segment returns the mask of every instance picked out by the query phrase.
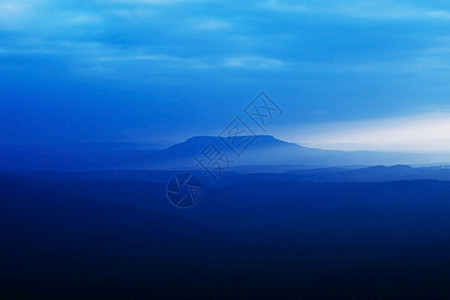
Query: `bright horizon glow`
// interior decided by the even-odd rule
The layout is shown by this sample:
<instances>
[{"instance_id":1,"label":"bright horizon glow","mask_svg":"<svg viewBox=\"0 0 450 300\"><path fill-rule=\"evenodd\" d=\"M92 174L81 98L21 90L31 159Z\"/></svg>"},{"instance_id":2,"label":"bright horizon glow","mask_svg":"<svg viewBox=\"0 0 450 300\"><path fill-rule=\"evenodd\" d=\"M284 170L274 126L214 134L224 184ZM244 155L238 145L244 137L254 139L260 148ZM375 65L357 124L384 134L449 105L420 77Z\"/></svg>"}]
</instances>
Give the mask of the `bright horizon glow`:
<instances>
[{"instance_id":1,"label":"bright horizon glow","mask_svg":"<svg viewBox=\"0 0 450 300\"><path fill-rule=\"evenodd\" d=\"M283 129L279 134L280 138L308 147L332 150L354 151L358 150L371 151L386 151L424 153L443 153L450 152L450 113L429 113L412 116L407 116L403 117L346 122L341 122L295 127L292 129Z\"/></svg>"}]
</instances>

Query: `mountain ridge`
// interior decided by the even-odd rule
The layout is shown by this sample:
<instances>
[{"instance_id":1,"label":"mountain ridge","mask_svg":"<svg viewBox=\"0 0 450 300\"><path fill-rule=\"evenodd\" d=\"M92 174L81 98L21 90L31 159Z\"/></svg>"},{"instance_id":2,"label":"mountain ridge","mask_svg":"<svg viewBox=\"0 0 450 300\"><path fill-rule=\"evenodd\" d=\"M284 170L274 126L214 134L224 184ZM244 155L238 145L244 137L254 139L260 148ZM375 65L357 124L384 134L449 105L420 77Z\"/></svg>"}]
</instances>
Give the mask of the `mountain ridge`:
<instances>
[{"instance_id":1,"label":"mountain ridge","mask_svg":"<svg viewBox=\"0 0 450 300\"><path fill-rule=\"evenodd\" d=\"M359 151L351 151L329 150L310 148L278 139L270 135L260 135L258 136L241 136L245 138L253 138L254 140L245 150L237 154L230 150L230 148L225 139L215 136L194 136L174 145L151 154L143 161L141 167L137 164L130 167L141 169L181 169L192 168L196 166L194 158L202 155L202 150L205 150L207 146L212 144L219 149L234 159L232 167L243 166L278 165L306 165L322 167L331 167L355 165L363 166L380 165L396 165L403 164L405 165L423 163L442 163L450 160L449 154L430 154L391 152Z\"/></svg>"},{"instance_id":2,"label":"mountain ridge","mask_svg":"<svg viewBox=\"0 0 450 300\"><path fill-rule=\"evenodd\" d=\"M202 158L202 151L212 145L219 151L227 156L230 162L229 169L269 171L277 169L287 171L299 166L313 168L357 166L358 167L384 165L390 166L399 164L410 165L446 165L450 160L450 154L431 154L388 152L354 151L327 150L307 147L278 139L270 135L259 135L257 136L242 136L244 140L251 138L248 143L236 153L229 146L226 139L216 136L193 136L183 141L162 149L153 149L149 148L151 144L125 143L103 143L91 145L69 144L62 146L38 146L14 147L0 146L1 171L81 171L129 169L134 170L175 170L198 169L198 163L194 158ZM233 143L233 138L229 138L228 142Z\"/></svg>"}]
</instances>

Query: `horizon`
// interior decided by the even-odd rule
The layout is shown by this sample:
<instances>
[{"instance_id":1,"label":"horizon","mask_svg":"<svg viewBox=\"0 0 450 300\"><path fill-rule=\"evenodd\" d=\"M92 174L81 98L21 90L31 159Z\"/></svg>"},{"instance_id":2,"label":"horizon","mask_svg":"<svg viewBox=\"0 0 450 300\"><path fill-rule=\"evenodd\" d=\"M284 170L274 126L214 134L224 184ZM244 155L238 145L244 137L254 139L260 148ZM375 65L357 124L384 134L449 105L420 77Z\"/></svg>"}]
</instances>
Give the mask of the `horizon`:
<instances>
[{"instance_id":1,"label":"horizon","mask_svg":"<svg viewBox=\"0 0 450 300\"><path fill-rule=\"evenodd\" d=\"M270 137L283 142L297 145L301 147L313 149L334 151L351 152L373 152L396 153L438 154L450 154L450 150L443 147L441 147L431 150L427 147L421 151L419 147L408 145L397 148L398 144L393 148L388 147L384 148L382 146L371 144L345 143L318 143L298 142L293 138L287 138L285 139L272 134L258 134L257 137ZM167 140L135 140L131 141L127 140L110 140L92 141L60 142L23 143L13 144L0 144L0 146L35 147L68 146L73 146L109 144L120 144L132 146L147 146L146 149L155 150L163 150L177 144L183 143L194 138L220 138L220 135L194 135L186 138ZM323 125L317 126L319 132L323 134ZM418 146L423 140L416 140ZM334 125L326 125L331 127ZM311 130L304 130L307 132ZM246 137L245 135L241 137Z\"/></svg>"}]
</instances>

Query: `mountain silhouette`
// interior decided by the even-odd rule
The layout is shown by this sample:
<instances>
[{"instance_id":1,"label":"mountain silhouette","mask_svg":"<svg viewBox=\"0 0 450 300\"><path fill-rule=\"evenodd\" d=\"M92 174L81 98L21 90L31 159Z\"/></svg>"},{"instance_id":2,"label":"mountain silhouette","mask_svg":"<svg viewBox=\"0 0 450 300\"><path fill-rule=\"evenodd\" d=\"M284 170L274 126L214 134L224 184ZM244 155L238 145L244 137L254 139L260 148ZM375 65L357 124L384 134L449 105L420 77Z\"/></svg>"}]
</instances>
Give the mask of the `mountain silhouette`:
<instances>
[{"instance_id":1,"label":"mountain silhouette","mask_svg":"<svg viewBox=\"0 0 450 300\"><path fill-rule=\"evenodd\" d=\"M183 142L161 149L157 149L158 145L150 144L124 143L108 143L26 146L16 146L0 145L0 157L2 161L0 171L92 171L125 169L132 170L201 170L202 168L196 158L202 161L207 161L214 158L221 158L226 161L226 169L244 173L281 172L298 169L333 167L361 167L379 165L404 165L421 164L425 165L436 164L444 165L450 161L449 154L441 153L432 153L428 154L360 151L344 151L326 150L310 148L280 140L270 135L244 136L226 139L214 136L194 136Z\"/></svg>"},{"instance_id":2,"label":"mountain silhouette","mask_svg":"<svg viewBox=\"0 0 450 300\"><path fill-rule=\"evenodd\" d=\"M232 167L247 166L277 166L281 165L294 166L298 165L323 167L344 166L361 166L436 163L441 163L449 161L447 154L429 154L359 151L345 151L314 149L283 141L269 135L262 135L258 136L243 136L241 140L253 139L242 152L238 153L233 152L234 144L230 146L226 139L213 136L196 136L162 150L157 151L136 162L124 167L135 169L195 169L199 167L195 158L201 159L206 157L201 153L211 151L210 155L221 153L225 153Z\"/></svg>"},{"instance_id":3,"label":"mountain silhouette","mask_svg":"<svg viewBox=\"0 0 450 300\"><path fill-rule=\"evenodd\" d=\"M201 159L203 156L202 151L208 152L208 146L212 155L220 153L220 155L225 154L233 166L246 165L265 165L288 164L296 163L298 156L306 157L334 152L323 150L307 148L296 144L283 141L275 138L269 135L262 135L258 136L242 136L238 139L246 140L250 140L245 149L237 153L232 150L239 147L239 142L223 139L219 137L211 136L197 136L190 138L183 142L151 154L147 158L143 165L135 164L134 167L151 168L196 168L196 162L195 157ZM233 142L237 145L235 148Z\"/></svg>"}]
</instances>

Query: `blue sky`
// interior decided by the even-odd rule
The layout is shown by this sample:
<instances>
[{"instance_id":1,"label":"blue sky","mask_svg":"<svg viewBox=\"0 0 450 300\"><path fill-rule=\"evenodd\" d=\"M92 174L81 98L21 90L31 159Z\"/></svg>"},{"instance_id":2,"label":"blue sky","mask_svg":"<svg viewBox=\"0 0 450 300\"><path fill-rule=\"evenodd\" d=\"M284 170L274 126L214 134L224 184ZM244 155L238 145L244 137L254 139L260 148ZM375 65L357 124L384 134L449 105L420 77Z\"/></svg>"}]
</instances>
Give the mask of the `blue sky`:
<instances>
[{"instance_id":1,"label":"blue sky","mask_svg":"<svg viewBox=\"0 0 450 300\"><path fill-rule=\"evenodd\" d=\"M260 0L238 1L176 0L103 0L81 1L31 0L0 0L0 143L61 143L99 141L178 141L193 135L216 135L261 91L266 91L286 112L266 133L297 142L317 147L347 149L414 150L426 140L429 147L420 150L429 151L450 150L450 146L441 146L450 140L446 130L449 108L450 84L450 3L443 1L292 1ZM443 123L443 131L427 141L431 129L435 133ZM384 140L385 132L391 132L395 126L397 133ZM368 132L381 138L360 139ZM354 127L362 128L359 133L354 132Z\"/></svg>"}]
</instances>

